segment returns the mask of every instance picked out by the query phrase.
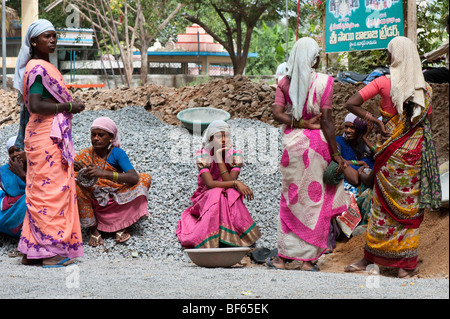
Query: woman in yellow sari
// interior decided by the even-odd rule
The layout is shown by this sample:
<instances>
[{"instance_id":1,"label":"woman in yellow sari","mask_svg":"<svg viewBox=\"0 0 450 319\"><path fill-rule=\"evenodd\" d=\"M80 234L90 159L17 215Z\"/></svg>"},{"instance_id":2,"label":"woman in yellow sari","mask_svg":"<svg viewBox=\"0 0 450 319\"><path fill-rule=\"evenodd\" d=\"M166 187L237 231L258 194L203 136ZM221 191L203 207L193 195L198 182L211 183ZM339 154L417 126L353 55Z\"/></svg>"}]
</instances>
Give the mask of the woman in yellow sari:
<instances>
[{"instance_id":1,"label":"woman in yellow sari","mask_svg":"<svg viewBox=\"0 0 450 319\"><path fill-rule=\"evenodd\" d=\"M121 243L126 241L132 236L125 230L142 217L148 215L147 202L148 192L151 182L150 174L136 172L124 150L122 150L118 130L115 122L106 116L95 119L91 127L91 140L92 146L77 153L75 157L75 167L77 183L77 196L80 216L81 226L90 228L91 232L89 245L94 246L102 245L103 241L100 232L115 233L117 243Z\"/></svg>"},{"instance_id":2,"label":"woman in yellow sari","mask_svg":"<svg viewBox=\"0 0 450 319\"><path fill-rule=\"evenodd\" d=\"M345 272L363 271L371 263L389 267L398 268L398 278L408 278L419 273L419 268L417 264L419 232L419 227L423 219L424 210L428 208L435 209L440 208L441 192L435 146L432 140L430 128L431 112L431 87L424 81L419 57L416 46L410 39L403 37L396 37L388 44L388 57L390 61L390 76L379 77L350 98L346 105L348 110L359 117L377 124L386 140L377 145L373 172L375 179L371 216L369 221L363 259L346 267ZM383 117L382 122L361 108L364 101L374 97L381 94L380 111Z\"/></svg>"}]
</instances>

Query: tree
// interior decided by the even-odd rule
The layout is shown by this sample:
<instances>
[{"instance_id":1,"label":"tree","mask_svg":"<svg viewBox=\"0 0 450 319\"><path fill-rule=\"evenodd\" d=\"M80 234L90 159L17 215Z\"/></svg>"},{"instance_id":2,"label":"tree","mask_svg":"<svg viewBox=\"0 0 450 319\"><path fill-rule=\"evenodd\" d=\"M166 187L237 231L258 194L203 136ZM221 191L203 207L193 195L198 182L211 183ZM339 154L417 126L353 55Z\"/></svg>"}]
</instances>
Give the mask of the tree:
<instances>
[{"instance_id":1,"label":"tree","mask_svg":"<svg viewBox=\"0 0 450 319\"><path fill-rule=\"evenodd\" d=\"M172 0L139 0L135 1L113 0L112 1L106 0L89 1L85 0L73 0L81 9L80 13L83 17L91 22L92 26L105 33L111 35L112 41L119 49L124 64L125 76L128 86L131 87L131 79L133 71L133 52L135 47L139 49L141 54L141 84L145 84L147 80L148 70L148 57L147 52L153 40L158 34L180 10L184 6Z\"/></svg>"},{"instance_id":2,"label":"tree","mask_svg":"<svg viewBox=\"0 0 450 319\"><path fill-rule=\"evenodd\" d=\"M180 0L180 2L190 6L193 16L187 12L184 13L184 17L191 22L199 25L220 44L222 45L229 54L233 65L235 74L243 74L247 60L253 31L257 23L264 14L265 21L279 19L280 15L276 9L282 10L284 5L283 1L263 0Z\"/></svg>"}]
</instances>

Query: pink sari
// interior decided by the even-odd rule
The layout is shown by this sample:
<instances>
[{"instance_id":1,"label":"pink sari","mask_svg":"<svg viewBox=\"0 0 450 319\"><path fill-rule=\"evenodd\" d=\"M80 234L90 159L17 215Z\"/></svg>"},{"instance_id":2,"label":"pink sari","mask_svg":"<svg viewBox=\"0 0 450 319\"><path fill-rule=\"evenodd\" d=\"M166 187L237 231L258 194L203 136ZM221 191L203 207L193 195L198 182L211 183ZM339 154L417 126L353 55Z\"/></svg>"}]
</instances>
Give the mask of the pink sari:
<instances>
[{"instance_id":1,"label":"pink sari","mask_svg":"<svg viewBox=\"0 0 450 319\"><path fill-rule=\"evenodd\" d=\"M278 254L283 258L309 261L318 259L327 248L327 240L331 219L347 210L343 181L337 185L328 185L323 182L323 175L331 161L331 156L329 146L321 130L297 129L283 125L282 147L283 151L280 166L282 177L280 211L278 223ZM320 113L320 108L331 107L333 78L323 74L317 73L309 91L306 101L303 111L303 118L308 119ZM289 79L285 77L279 84L275 104L287 107L287 113L290 113ZM308 103L313 112L310 114L306 112Z\"/></svg>"},{"instance_id":2,"label":"pink sari","mask_svg":"<svg viewBox=\"0 0 450 319\"><path fill-rule=\"evenodd\" d=\"M27 209L19 242L18 249L30 259L50 258L56 255L70 258L83 257L83 246L78 211L73 164L73 142L71 138L71 124L72 114L62 113L55 115L41 115L30 112L30 118L26 128L25 147L28 162L27 169L26 205ZM72 100L59 71L51 64L43 60L30 60L26 67L24 78L24 101L29 111L29 91L37 75L41 75L43 85L59 102L66 102Z\"/></svg>"},{"instance_id":3,"label":"pink sari","mask_svg":"<svg viewBox=\"0 0 450 319\"><path fill-rule=\"evenodd\" d=\"M198 177L198 187L191 198L193 205L185 210L181 216L176 233L182 246L186 248L218 248L220 243L231 246L250 246L256 242L261 236L259 229L253 220L243 202L243 197L238 191L233 188L216 188L208 189L204 183L201 174L207 170L209 170L214 180L222 180L217 163L211 160L212 156L205 150L202 150L197 153L197 164L200 170ZM240 167L232 167L232 164L226 164L229 172L232 170L240 170ZM209 163L205 165L199 165L200 161Z\"/></svg>"}]
</instances>

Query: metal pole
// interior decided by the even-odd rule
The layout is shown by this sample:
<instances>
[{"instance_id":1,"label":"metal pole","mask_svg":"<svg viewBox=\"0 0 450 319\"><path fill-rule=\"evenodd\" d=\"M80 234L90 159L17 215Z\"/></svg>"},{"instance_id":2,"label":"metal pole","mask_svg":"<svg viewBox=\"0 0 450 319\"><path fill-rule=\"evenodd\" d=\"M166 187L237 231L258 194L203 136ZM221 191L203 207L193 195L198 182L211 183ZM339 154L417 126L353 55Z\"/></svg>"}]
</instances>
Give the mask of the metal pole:
<instances>
[{"instance_id":1,"label":"metal pole","mask_svg":"<svg viewBox=\"0 0 450 319\"><path fill-rule=\"evenodd\" d=\"M200 41L199 32L197 29L197 34L198 50L198 74L201 75L200 60Z\"/></svg>"},{"instance_id":2,"label":"metal pole","mask_svg":"<svg viewBox=\"0 0 450 319\"><path fill-rule=\"evenodd\" d=\"M287 62L289 51L289 32L288 15L288 0L286 0L286 53L285 58Z\"/></svg>"},{"instance_id":3,"label":"metal pole","mask_svg":"<svg viewBox=\"0 0 450 319\"><path fill-rule=\"evenodd\" d=\"M6 15L5 0L2 0L2 78L3 90L5 90L6 92L7 87L6 68L7 70L6 59Z\"/></svg>"}]
</instances>

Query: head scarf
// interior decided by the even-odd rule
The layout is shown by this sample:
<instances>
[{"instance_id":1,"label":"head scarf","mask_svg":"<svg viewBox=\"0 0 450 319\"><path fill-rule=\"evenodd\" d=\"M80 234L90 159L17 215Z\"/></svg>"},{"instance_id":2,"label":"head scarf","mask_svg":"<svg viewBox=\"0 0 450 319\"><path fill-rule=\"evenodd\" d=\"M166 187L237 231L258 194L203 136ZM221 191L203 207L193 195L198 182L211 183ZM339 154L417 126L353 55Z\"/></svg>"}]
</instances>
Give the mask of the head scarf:
<instances>
[{"instance_id":1,"label":"head scarf","mask_svg":"<svg viewBox=\"0 0 450 319\"><path fill-rule=\"evenodd\" d=\"M108 117L100 117L96 119L95 119L92 124L90 130L97 129L101 129L113 135L113 139L111 144L115 147L121 147L120 137L119 134L118 129L114 121Z\"/></svg>"},{"instance_id":2,"label":"head scarf","mask_svg":"<svg viewBox=\"0 0 450 319\"><path fill-rule=\"evenodd\" d=\"M367 123L363 120L358 117L352 113L349 113L345 118L344 122L348 122L353 124L354 126L355 131L360 138L367 130ZM345 137L345 132L344 135Z\"/></svg>"},{"instance_id":3,"label":"head scarf","mask_svg":"<svg viewBox=\"0 0 450 319\"><path fill-rule=\"evenodd\" d=\"M22 44L17 60L15 69L14 80L14 86L19 92L23 94L23 79L26 65L30 61L31 57L31 38L37 37L44 32L49 31L55 31L55 29L51 22L45 19L39 19L31 24L28 29Z\"/></svg>"},{"instance_id":4,"label":"head scarf","mask_svg":"<svg viewBox=\"0 0 450 319\"><path fill-rule=\"evenodd\" d=\"M14 147L15 142L17 138L17 136L14 136L10 137L6 143L6 148L8 152L9 150L13 145Z\"/></svg>"},{"instance_id":5,"label":"head scarf","mask_svg":"<svg viewBox=\"0 0 450 319\"><path fill-rule=\"evenodd\" d=\"M313 68L319 57L320 49L317 43L313 38L305 37L297 41L291 51L287 66L287 74L290 78L290 82L289 95L292 101L292 114L295 119L298 120L302 117L302 113L306 100L315 72Z\"/></svg>"},{"instance_id":6,"label":"head scarf","mask_svg":"<svg viewBox=\"0 0 450 319\"><path fill-rule=\"evenodd\" d=\"M403 115L403 104L409 100L414 103L414 107L411 119L412 120L417 116L421 114L422 109L425 108L425 97L426 83L423 76L421 63L417 48L413 41L403 36L399 36L391 40L387 47L391 55L390 75L391 79L391 90L390 95L399 115Z\"/></svg>"},{"instance_id":7,"label":"head scarf","mask_svg":"<svg viewBox=\"0 0 450 319\"><path fill-rule=\"evenodd\" d=\"M219 132L225 132L229 133L230 131L230 127L227 123L222 120L215 120L209 124L206 130L204 131L202 139L202 145L204 149L209 150L211 149L210 145L210 137Z\"/></svg>"}]
</instances>

